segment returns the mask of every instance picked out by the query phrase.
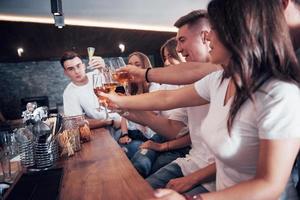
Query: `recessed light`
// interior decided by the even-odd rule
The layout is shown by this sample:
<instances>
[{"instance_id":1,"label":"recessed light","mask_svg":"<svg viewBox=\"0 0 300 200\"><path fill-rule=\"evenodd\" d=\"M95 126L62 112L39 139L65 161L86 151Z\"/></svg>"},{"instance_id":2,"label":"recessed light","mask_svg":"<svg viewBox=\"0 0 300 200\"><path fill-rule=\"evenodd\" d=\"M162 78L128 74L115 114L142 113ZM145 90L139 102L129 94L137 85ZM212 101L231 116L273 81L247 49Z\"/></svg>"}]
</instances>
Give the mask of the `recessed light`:
<instances>
[{"instance_id":1,"label":"recessed light","mask_svg":"<svg viewBox=\"0 0 300 200\"><path fill-rule=\"evenodd\" d=\"M121 43L119 44L119 48L123 54L124 50L125 52L125 45Z\"/></svg>"},{"instance_id":2,"label":"recessed light","mask_svg":"<svg viewBox=\"0 0 300 200\"><path fill-rule=\"evenodd\" d=\"M21 47L17 49L18 56L21 57L23 52L24 52L23 47L22 49Z\"/></svg>"}]
</instances>

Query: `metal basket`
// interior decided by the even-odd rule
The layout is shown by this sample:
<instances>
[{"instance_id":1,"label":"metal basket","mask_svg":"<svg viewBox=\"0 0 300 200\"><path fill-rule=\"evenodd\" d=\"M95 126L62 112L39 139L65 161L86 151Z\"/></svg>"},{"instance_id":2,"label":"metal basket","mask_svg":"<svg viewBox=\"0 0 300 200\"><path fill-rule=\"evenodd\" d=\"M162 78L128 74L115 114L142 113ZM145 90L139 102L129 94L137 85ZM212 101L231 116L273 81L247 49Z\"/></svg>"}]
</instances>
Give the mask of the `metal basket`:
<instances>
[{"instance_id":1,"label":"metal basket","mask_svg":"<svg viewBox=\"0 0 300 200\"><path fill-rule=\"evenodd\" d=\"M36 141L31 141L25 142L19 145L19 149L20 153L21 161L22 166L29 168L43 169L48 168L54 165L56 162L59 156L58 147L58 143L56 139L55 139L50 142L45 142L41 143Z\"/></svg>"},{"instance_id":2,"label":"metal basket","mask_svg":"<svg viewBox=\"0 0 300 200\"><path fill-rule=\"evenodd\" d=\"M58 144L56 140L54 140L48 143L39 143L35 142L34 145L34 156L35 160L36 168L40 169L44 168L48 168L55 164L56 160L57 161L59 153L58 150Z\"/></svg>"},{"instance_id":3,"label":"metal basket","mask_svg":"<svg viewBox=\"0 0 300 200\"><path fill-rule=\"evenodd\" d=\"M27 142L19 143L19 148L21 163L22 166L26 167L30 167L35 165L34 154L34 149L33 142L31 141L25 141Z\"/></svg>"}]
</instances>

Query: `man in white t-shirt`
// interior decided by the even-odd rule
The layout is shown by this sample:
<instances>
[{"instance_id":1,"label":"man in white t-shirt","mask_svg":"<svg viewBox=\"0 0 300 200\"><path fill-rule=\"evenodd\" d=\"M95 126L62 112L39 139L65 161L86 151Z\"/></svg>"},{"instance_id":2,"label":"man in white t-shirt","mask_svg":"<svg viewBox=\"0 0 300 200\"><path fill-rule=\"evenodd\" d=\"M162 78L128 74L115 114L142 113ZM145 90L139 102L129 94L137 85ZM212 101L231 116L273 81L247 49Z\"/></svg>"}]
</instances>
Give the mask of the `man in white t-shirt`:
<instances>
[{"instance_id":1,"label":"man in white t-shirt","mask_svg":"<svg viewBox=\"0 0 300 200\"><path fill-rule=\"evenodd\" d=\"M61 58L60 62L64 70L64 74L69 78L70 78L71 82L65 89L63 94L64 112L65 116L73 116L85 114L86 118L89 123L90 128L96 128L110 126L117 128L119 128L121 119L119 115L115 113L110 114L109 119L106 119L106 115L103 109L99 111L99 103L97 98L93 91L92 76L94 72L87 73L85 72L86 68L79 55L72 51L66 51ZM94 57L89 64L95 68L100 68L104 66L104 62L102 58L98 57ZM93 71L99 71L97 69Z\"/></svg>"},{"instance_id":2,"label":"man in white t-shirt","mask_svg":"<svg viewBox=\"0 0 300 200\"><path fill-rule=\"evenodd\" d=\"M215 187L214 182L209 182L206 180L215 174L214 158L200 138L200 130L201 122L205 117L208 111L208 105L201 106L186 108L182 108L174 110L168 120L164 120L147 112L140 112L135 118L140 123L147 125L156 132L163 135L170 133L166 129L166 127L172 130L177 130L172 126L172 122L177 121L181 121L188 125L191 141L191 149L186 157L177 159L171 163L163 167L146 179L153 188L158 188L167 187L175 190L179 192L184 192L189 191L188 194L194 194L203 192L214 191ZM181 18L174 25L179 28L177 35L177 51L179 52L185 57L187 62L207 62L209 59L209 47L205 37L210 30L209 23L205 11L198 10L192 12ZM215 70L217 68L213 66ZM177 132L172 132L176 134Z\"/></svg>"}]
</instances>

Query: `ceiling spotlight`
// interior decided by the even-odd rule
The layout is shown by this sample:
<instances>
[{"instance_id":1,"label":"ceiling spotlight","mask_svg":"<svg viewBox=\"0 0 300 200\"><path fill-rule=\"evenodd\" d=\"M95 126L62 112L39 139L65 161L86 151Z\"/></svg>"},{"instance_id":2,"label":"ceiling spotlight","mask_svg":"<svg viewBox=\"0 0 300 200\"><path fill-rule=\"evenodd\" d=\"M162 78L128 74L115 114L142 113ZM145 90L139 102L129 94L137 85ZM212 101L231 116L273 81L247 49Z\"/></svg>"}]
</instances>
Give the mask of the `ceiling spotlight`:
<instances>
[{"instance_id":1,"label":"ceiling spotlight","mask_svg":"<svg viewBox=\"0 0 300 200\"><path fill-rule=\"evenodd\" d=\"M54 18L55 26L59 28L63 28L64 24L65 26L64 21L64 16L62 15L54 15Z\"/></svg>"},{"instance_id":2,"label":"ceiling spotlight","mask_svg":"<svg viewBox=\"0 0 300 200\"><path fill-rule=\"evenodd\" d=\"M23 52L24 52L23 48L18 48L17 51L19 57L21 57Z\"/></svg>"},{"instance_id":3,"label":"ceiling spotlight","mask_svg":"<svg viewBox=\"0 0 300 200\"><path fill-rule=\"evenodd\" d=\"M120 42L119 47L120 51L123 53L125 50L125 45L121 43Z\"/></svg>"},{"instance_id":4,"label":"ceiling spotlight","mask_svg":"<svg viewBox=\"0 0 300 200\"><path fill-rule=\"evenodd\" d=\"M62 8L62 0L51 0L51 11L54 17L54 20L55 26L61 29L65 25L64 22L64 18Z\"/></svg>"}]
</instances>

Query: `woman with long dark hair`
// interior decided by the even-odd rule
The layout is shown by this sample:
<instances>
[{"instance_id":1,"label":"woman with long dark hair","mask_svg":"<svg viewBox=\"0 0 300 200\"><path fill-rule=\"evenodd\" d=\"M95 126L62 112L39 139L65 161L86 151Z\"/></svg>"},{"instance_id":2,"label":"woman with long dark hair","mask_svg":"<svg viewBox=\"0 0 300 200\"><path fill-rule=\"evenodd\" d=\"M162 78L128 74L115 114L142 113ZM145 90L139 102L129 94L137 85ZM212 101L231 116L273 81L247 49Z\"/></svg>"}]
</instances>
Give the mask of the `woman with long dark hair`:
<instances>
[{"instance_id":1,"label":"woman with long dark hair","mask_svg":"<svg viewBox=\"0 0 300 200\"><path fill-rule=\"evenodd\" d=\"M161 91L133 97L120 97L113 95L104 95L109 97L113 106L120 108L146 110L169 109L177 107L199 105L210 103L210 108L206 119L202 122L201 133L202 138L215 157L217 172L216 176L217 192L202 194L191 199L219 200L226 199L234 200L293 199L298 199L296 192L289 177L292 167L300 146L300 89L300 70L289 35L289 31L284 18L281 1L275 0L262 1L258 0L245 1L237 0L212 0L208 6L208 12L212 26L212 30L207 37L211 43L211 62L222 65L224 70L212 73L194 84L175 91ZM162 199L184 199L184 197L169 190L163 190L156 195Z\"/></svg>"}]
</instances>

